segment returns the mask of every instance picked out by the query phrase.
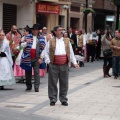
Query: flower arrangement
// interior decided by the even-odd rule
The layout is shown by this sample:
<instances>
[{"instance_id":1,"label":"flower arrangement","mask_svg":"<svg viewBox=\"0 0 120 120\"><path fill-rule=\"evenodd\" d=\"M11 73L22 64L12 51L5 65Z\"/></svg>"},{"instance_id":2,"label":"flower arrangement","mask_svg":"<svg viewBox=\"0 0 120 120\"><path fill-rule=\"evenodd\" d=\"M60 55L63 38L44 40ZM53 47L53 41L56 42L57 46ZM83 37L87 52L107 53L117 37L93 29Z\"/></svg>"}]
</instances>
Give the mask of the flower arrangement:
<instances>
[{"instance_id":1,"label":"flower arrangement","mask_svg":"<svg viewBox=\"0 0 120 120\"><path fill-rule=\"evenodd\" d=\"M91 8L85 8L81 10L83 11L82 12L87 14L90 13L95 13L95 11Z\"/></svg>"},{"instance_id":2,"label":"flower arrangement","mask_svg":"<svg viewBox=\"0 0 120 120\"><path fill-rule=\"evenodd\" d=\"M17 58L20 52L23 48L22 48L21 44L15 49L13 49L13 53L15 57L15 60Z\"/></svg>"},{"instance_id":3,"label":"flower arrangement","mask_svg":"<svg viewBox=\"0 0 120 120\"><path fill-rule=\"evenodd\" d=\"M71 40L70 38L70 42L73 46L74 42L72 39Z\"/></svg>"}]
</instances>

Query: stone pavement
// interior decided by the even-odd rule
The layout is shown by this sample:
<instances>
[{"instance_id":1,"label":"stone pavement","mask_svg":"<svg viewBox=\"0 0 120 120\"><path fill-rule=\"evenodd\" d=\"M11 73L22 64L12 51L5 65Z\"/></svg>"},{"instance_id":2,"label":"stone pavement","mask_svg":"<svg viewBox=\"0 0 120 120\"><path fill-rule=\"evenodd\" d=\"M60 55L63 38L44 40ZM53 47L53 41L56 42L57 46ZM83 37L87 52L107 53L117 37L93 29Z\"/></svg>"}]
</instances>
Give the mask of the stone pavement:
<instances>
[{"instance_id":1,"label":"stone pavement","mask_svg":"<svg viewBox=\"0 0 120 120\"><path fill-rule=\"evenodd\" d=\"M108 78L103 78L102 69L102 61L96 62L96 61L92 63L87 63L86 62L85 67L83 67L78 70L72 68L70 70L69 91L68 96L69 102L68 100L69 105L67 106L62 106L58 99L58 101L55 106L50 106L49 103L47 92L47 77L40 79L42 80L46 80L42 86L40 88L40 92L38 93L33 92L35 91L27 92L24 91L25 87L23 84L18 84L16 85L17 87L13 86L11 88L16 88L20 89L19 93L14 93L7 95L7 90L3 91L0 91L0 96L2 96L2 98L0 98L0 120L34 120L67 120L65 119L74 120L120 120L120 78L116 80L112 78L114 77ZM9 93L10 91L15 91L17 90L12 90L10 88ZM3 92L6 96L5 96L1 93ZM21 88L18 87L21 85Z\"/></svg>"}]
</instances>

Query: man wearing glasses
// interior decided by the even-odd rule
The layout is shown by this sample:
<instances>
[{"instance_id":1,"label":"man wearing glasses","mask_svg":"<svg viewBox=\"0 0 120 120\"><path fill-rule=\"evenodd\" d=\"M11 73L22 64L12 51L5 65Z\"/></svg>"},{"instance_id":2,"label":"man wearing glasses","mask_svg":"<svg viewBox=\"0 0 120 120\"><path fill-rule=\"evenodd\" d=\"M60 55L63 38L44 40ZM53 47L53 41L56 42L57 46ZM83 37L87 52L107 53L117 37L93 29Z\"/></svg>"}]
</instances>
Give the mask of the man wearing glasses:
<instances>
[{"instance_id":1,"label":"man wearing glasses","mask_svg":"<svg viewBox=\"0 0 120 120\"><path fill-rule=\"evenodd\" d=\"M56 26L53 29L55 36L55 37L49 40L45 48L45 62L49 64L48 79L48 94L50 101L50 105L53 106L54 106L57 101L58 87L57 88L58 78L59 80L59 99L62 105L64 106L68 106L67 100L68 101L67 97L68 87L68 78L69 74L68 67L69 69L68 63L71 62L73 63L75 68L79 68L79 66L76 61L76 59L74 55L72 47L70 43L69 39L63 38L63 30L62 26L58 26L60 25Z\"/></svg>"}]
</instances>

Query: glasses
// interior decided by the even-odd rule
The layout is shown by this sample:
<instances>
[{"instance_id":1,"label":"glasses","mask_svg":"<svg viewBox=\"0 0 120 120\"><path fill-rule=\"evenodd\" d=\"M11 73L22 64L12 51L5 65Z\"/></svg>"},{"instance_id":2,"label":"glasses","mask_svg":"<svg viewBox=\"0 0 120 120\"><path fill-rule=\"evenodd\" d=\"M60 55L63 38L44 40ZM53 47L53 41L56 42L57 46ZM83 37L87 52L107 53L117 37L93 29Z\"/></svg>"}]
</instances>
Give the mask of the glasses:
<instances>
[{"instance_id":1,"label":"glasses","mask_svg":"<svg viewBox=\"0 0 120 120\"><path fill-rule=\"evenodd\" d=\"M58 29L58 31L63 31L63 29Z\"/></svg>"},{"instance_id":2,"label":"glasses","mask_svg":"<svg viewBox=\"0 0 120 120\"><path fill-rule=\"evenodd\" d=\"M14 29L12 30L16 30L18 29Z\"/></svg>"}]
</instances>

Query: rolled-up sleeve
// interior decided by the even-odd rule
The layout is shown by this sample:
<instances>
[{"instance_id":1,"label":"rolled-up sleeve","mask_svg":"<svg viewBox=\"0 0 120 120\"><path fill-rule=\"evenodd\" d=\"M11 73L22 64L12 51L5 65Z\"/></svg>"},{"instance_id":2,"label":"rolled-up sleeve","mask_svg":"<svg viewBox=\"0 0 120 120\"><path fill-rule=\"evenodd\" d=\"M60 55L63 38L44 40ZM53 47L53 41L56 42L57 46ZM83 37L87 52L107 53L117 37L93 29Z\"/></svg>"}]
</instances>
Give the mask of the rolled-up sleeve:
<instances>
[{"instance_id":1,"label":"rolled-up sleeve","mask_svg":"<svg viewBox=\"0 0 120 120\"><path fill-rule=\"evenodd\" d=\"M45 58L45 63L49 64L50 63L49 50L49 40L46 45L44 50Z\"/></svg>"},{"instance_id":2,"label":"rolled-up sleeve","mask_svg":"<svg viewBox=\"0 0 120 120\"><path fill-rule=\"evenodd\" d=\"M24 49L27 45L27 42L22 42L21 45Z\"/></svg>"},{"instance_id":3,"label":"rolled-up sleeve","mask_svg":"<svg viewBox=\"0 0 120 120\"><path fill-rule=\"evenodd\" d=\"M77 64L75 56L70 42L69 41L70 51L70 62L74 63L72 64Z\"/></svg>"}]
</instances>

